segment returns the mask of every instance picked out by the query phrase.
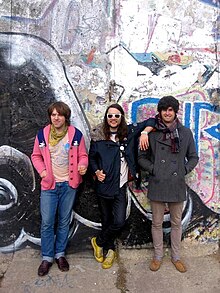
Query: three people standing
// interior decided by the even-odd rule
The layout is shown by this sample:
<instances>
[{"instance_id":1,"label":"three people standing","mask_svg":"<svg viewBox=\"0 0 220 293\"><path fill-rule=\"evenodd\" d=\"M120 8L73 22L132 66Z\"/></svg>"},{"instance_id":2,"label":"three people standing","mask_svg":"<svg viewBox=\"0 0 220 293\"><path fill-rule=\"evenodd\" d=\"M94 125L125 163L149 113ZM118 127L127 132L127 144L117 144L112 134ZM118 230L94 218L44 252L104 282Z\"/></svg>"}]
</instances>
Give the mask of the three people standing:
<instances>
[{"instance_id":1,"label":"three people standing","mask_svg":"<svg viewBox=\"0 0 220 293\"><path fill-rule=\"evenodd\" d=\"M141 168L149 173L148 196L150 200L152 213L152 233L154 249L154 256L149 268L153 271L157 271L162 264L163 252L163 231L162 227L166 202L169 206L171 226L171 259L177 270L185 273L186 268L180 257L180 247L182 231L181 223L183 207L183 203L186 199L186 192L185 175L192 171L198 162L198 158L191 130L185 127L178 121L177 114L179 107L179 102L173 96L165 96L158 102L158 116L139 123L127 125L123 108L118 104L112 104L106 110L103 121L91 133L91 144L89 152L89 162L92 172L95 176L95 190L98 197L102 227L98 236L91 239L95 259L102 264L103 269L111 268L115 258L115 241L125 224L127 203L126 188L129 175L138 180L138 163ZM60 271L69 271L69 265L65 257L65 250L67 245L71 213L75 198L77 188L82 181L82 175L86 174L88 163L88 157L82 133L76 128L70 125L71 110L64 102L56 102L49 106L48 113L50 124L39 131L36 137L32 157L32 162L41 178L41 187L40 208L42 220L41 227L41 240L42 262L38 270L38 276L47 275L55 257ZM139 142L140 136L140 149L138 154ZM57 226L55 224L57 214ZM149 142L148 146L148 135L149 131Z\"/></svg>"}]
</instances>

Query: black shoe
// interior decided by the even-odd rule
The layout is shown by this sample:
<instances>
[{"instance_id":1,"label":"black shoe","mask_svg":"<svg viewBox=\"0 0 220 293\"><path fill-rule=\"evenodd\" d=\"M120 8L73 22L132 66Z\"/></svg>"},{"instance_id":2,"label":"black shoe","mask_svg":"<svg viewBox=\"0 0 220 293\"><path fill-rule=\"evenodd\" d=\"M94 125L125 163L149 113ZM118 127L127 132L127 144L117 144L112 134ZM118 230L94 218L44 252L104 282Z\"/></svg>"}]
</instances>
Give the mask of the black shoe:
<instances>
[{"instance_id":1,"label":"black shoe","mask_svg":"<svg viewBox=\"0 0 220 293\"><path fill-rule=\"evenodd\" d=\"M52 265L52 263L45 260L44 259L38 269L38 275L40 276L44 276L48 274L49 270Z\"/></svg>"},{"instance_id":2,"label":"black shoe","mask_svg":"<svg viewBox=\"0 0 220 293\"><path fill-rule=\"evenodd\" d=\"M68 271L69 269L69 264L66 259L65 257L58 257L60 258L56 259L55 260L58 265L58 268L62 271Z\"/></svg>"}]
</instances>

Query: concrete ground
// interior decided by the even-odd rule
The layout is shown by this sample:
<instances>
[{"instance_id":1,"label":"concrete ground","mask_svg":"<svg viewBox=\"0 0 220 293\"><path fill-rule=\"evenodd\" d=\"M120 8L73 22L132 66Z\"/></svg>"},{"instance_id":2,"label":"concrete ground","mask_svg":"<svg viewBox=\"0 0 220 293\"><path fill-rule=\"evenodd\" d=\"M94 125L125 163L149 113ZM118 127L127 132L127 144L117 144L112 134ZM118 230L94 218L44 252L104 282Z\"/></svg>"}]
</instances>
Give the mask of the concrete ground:
<instances>
[{"instance_id":1,"label":"concrete ground","mask_svg":"<svg viewBox=\"0 0 220 293\"><path fill-rule=\"evenodd\" d=\"M92 292L101 293L126 293L124 292L136 293L220 293L220 257L218 244L205 244L193 243L186 240L182 242L182 256L188 268L187 272L183 274L179 273L170 261L169 252L169 248L165 249L165 257L160 270L156 272L151 272L148 267L153 253L152 249L125 249L119 246L117 259L112 268L105 270L102 269L100 264L94 260L90 242L91 235L78 242L72 240L68 248L67 254L67 258L70 264L70 268L69 272L60 272L55 263L53 265L48 275L44 277L38 277L37 273L37 269L41 261L40 250L27 247L14 253L4 254L0 254L0 293L56 293L61 292L70 293L88 293Z\"/></svg>"}]
</instances>

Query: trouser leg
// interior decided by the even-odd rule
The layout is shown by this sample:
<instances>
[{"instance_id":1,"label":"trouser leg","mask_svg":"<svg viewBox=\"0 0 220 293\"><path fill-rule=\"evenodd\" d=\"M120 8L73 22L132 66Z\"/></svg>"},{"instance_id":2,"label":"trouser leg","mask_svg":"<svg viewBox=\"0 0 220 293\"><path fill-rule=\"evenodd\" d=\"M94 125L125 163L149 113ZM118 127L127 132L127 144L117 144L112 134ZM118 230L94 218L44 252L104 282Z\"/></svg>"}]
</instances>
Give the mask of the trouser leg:
<instances>
[{"instance_id":1,"label":"trouser leg","mask_svg":"<svg viewBox=\"0 0 220 293\"><path fill-rule=\"evenodd\" d=\"M182 222L181 224L183 207L183 202L179 202L177 203L168 203L169 208L170 212L171 230L171 257L175 260L176 260L180 259L180 248L181 244L182 228Z\"/></svg>"},{"instance_id":2,"label":"trouser leg","mask_svg":"<svg viewBox=\"0 0 220 293\"><path fill-rule=\"evenodd\" d=\"M46 260L50 262L53 262L54 254L54 228L55 218L58 202L57 190L55 189L53 190L42 190L41 193L40 201L41 221L41 248L42 256L43 260Z\"/></svg>"},{"instance_id":3,"label":"trouser leg","mask_svg":"<svg viewBox=\"0 0 220 293\"><path fill-rule=\"evenodd\" d=\"M124 226L126 217L126 208L127 204L126 193L126 185L121 188L120 189L120 194L115 196L114 199L107 199L100 197L99 200L100 207L102 220L102 230L100 234L98 235L97 240L97 244L102 247L106 250L112 249L115 250L115 240L119 235L121 231L121 228Z\"/></svg>"},{"instance_id":4,"label":"trouser leg","mask_svg":"<svg viewBox=\"0 0 220 293\"><path fill-rule=\"evenodd\" d=\"M162 226L164 218L165 204L164 202L152 201L151 200L152 219L152 229L151 227L153 241L154 251L154 258L160 260L162 259L163 255L163 231Z\"/></svg>"},{"instance_id":5,"label":"trouser leg","mask_svg":"<svg viewBox=\"0 0 220 293\"><path fill-rule=\"evenodd\" d=\"M71 188L68 183L69 182L63 182L61 183L57 183L58 187L58 194L59 198L58 207L58 221L56 231L55 252L55 258L58 258L65 255L66 245L67 247L68 238L70 223L71 215L74 202L75 201L76 189Z\"/></svg>"}]
</instances>

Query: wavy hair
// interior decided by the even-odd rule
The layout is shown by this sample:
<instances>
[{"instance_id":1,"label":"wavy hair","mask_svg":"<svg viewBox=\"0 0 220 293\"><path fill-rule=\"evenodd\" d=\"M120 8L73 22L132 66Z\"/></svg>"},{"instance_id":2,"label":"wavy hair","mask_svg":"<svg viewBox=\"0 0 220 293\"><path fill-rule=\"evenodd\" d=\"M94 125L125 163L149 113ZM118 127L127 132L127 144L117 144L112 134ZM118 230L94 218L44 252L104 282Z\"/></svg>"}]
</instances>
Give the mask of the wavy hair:
<instances>
[{"instance_id":1,"label":"wavy hair","mask_svg":"<svg viewBox=\"0 0 220 293\"><path fill-rule=\"evenodd\" d=\"M104 117L103 126L103 132L106 140L109 140L111 135L110 128L109 123L108 125L107 115L108 111L110 108L114 108L118 110L119 110L122 115L121 118L121 122L118 127L117 131L117 135L116 137L120 140L118 141L123 141L125 137L127 137L128 130L127 129L127 124L125 118L125 114L123 109L120 105L116 103L109 106L108 107L106 110Z\"/></svg>"}]
</instances>

